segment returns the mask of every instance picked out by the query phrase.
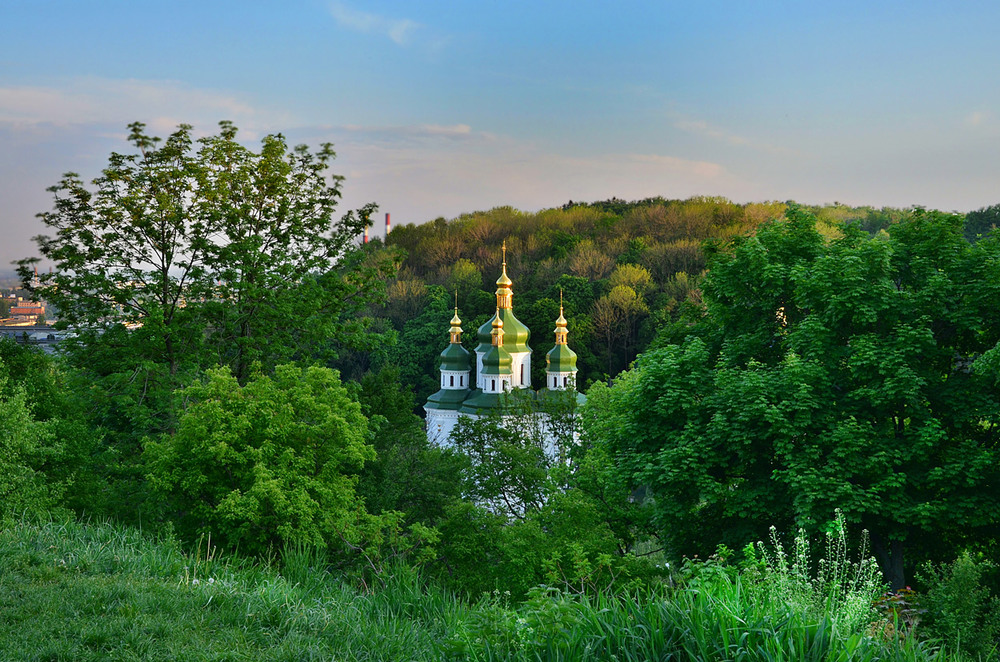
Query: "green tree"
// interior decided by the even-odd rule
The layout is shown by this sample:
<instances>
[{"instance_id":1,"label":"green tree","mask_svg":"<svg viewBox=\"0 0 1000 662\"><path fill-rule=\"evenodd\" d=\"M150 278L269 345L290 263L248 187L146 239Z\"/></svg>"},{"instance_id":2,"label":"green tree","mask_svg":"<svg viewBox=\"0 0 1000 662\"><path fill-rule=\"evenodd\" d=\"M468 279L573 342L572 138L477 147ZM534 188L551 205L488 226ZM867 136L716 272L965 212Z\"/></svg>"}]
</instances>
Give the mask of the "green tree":
<instances>
[{"instance_id":1,"label":"green tree","mask_svg":"<svg viewBox=\"0 0 1000 662\"><path fill-rule=\"evenodd\" d=\"M608 358L608 375L614 375L616 349L620 348L625 367L634 357L635 337L640 320L649 313L649 308L641 296L629 285L615 285L608 294L595 301L592 311L592 316L595 332L605 340L605 347Z\"/></svg>"},{"instance_id":2,"label":"green tree","mask_svg":"<svg viewBox=\"0 0 1000 662\"><path fill-rule=\"evenodd\" d=\"M998 204L978 209L968 213L965 220L964 233L966 239L973 242L978 240L979 237L988 235L992 233L1000 222L1000 204Z\"/></svg>"},{"instance_id":3,"label":"green tree","mask_svg":"<svg viewBox=\"0 0 1000 662\"><path fill-rule=\"evenodd\" d=\"M474 263L467 259L461 257L450 268L446 283L448 291L457 292L460 300L464 302L473 291L481 290L483 282L482 273Z\"/></svg>"},{"instance_id":4,"label":"green tree","mask_svg":"<svg viewBox=\"0 0 1000 662\"><path fill-rule=\"evenodd\" d=\"M542 507L549 489L549 470L555 458L537 432L540 422L537 416L519 417L516 424L504 420L503 414L498 411L476 419L460 417L450 436L450 441L457 450L469 458L469 464L464 476L464 494L468 499L509 520L524 519L529 513Z\"/></svg>"},{"instance_id":5,"label":"green tree","mask_svg":"<svg viewBox=\"0 0 1000 662\"><path fill-rule=\"evenodd\" d=\"M62 443L57 440L51 423L35 420L23 387L12 387L5 375L0 374L0 523L27 514L46 514L59 508L67 486L65 481L56 480L47 474L46 467L66 452ZM0 360L0 372L5 369Z\"/></svg>"},{"instance_id":6,"label":"green tree","mask_svg":"<svg viewBox=\"0 0 1000 662\"><path fill-rule=\"evenodd\" d=\"M364 498L366 509L375 515L389 511L403 512L409 521L432 523L443 513L445 506L460 497L461 484L460 475L464 462L452 450L429 446L422 419L414 414L414 397L409 387L402 382L399 367L387 366L376 373L368 373L355 386L359 400L374 432L373 443L377 456L375 460L367 462L359 475L358 494Z\"/></svg>"},{"instance_id":7,"label":"green tree","mask_svg":"<svg viewBox=\"0 0 1000 662\"><path fill-rule=\"evenodd\" d=\"M219 135L201 139L197 159L198 175L194 190L197 198L189 203L197 223L202 222L212 233L205 249L205 272L215 285L205 292L213 358L223 365L230 365L238 379L245 382L251 365L261 361L267 369L282 361L319 355L337 344L351 346L364 340L351 316L374 302L383 302L383 289L376 285L391 269L391 259L381 252L360 250L353 244L377 207L369 204L358 213L348 212L338 223L333 216L339 200L342 177L327 174L334 154L331 144L323 144L315 154L303 145L290 150L281 134L265 136L257 153L236 142L237 129L230 123L222 121ZM209 237L191 237L196 245Z\"/></svg>"},{"instance_id":8,"label":"green tree","mask_svg":"<svg viewBox=\"0 0 1000 662\"><path fill-rule=\"evenodd\" d=\"M92 456L98 436L84 423L67 391L63 376L52 359L36 348L21 346L11 339L1 339L0 344L0 520L10 516L90 510L101 498L104 485L93 473Z\"/></svg>"},{"instance_id":9,"label":"green tree","mask_svg":"<svg viewBox=\"0 0 1000 662\"><path fill-rule=\"evenodd\" d=\"M404 382L412 385L418 402L424 402L428 396L437 389L439 376L438 358L447 343L448 322L453 314L453 300L441 286L429 286L421 312L405 322L397 344L388 352L389 360L400 367L400 375Z\"/></svg>"},{"instance_id":10,"label":"green tree","mask_svg":"<svg viewBox=\"0 0 1000 662\"><path fill-rule=\"evenodd\" d=\"M354 490L362 464L375 458L367 419L332 369L283 365L277 367L273 378L257 373L242 387L227 368L210 369L206 379L181 390L177 395L185 403L176 431L146 442L146 462L149 480L156 493L169 505L169 515L183 536L190 538L207 532L226 546L254 554L282 548L286 542L325 546L352 539L363 507Z\"/></svg>"},{"instance_id":11,"label":"green tree","mask_svg":"<svg viewBox=\"0 0 1000 662\"><path fill-rule=\"evenodd\" d=\"M54 235L37 237L42 255L56 263L54 273L42 275L37 294L61 310L61 325L75 328L80 335L66 346L79 366L95 365L95 346L105 343L126 372L138 371L146 393L165 383L166 392L188 380L193 368L220 363L231 366L238 377L245 380L251 364L258 361L269 367L280 361L307 356L330 341L359 342L357 325L349 323L351 315L381 297L383 280L390 263L351 245L374 209L373 204L335 221L333 214L339 199L341 178L327 173L334 154L328 143L312 154L304 145L290 150L280 134L266 136L258 153L237 143L235 126L222 121L219 134L194 141L189 126L183 125L164 141L147 134L141 122L130 125L131 154L113 153L102 175L88 188L76 173L69 173L53 188L54 209L38 216ZM28 281L33 258L21 262L21 277ZM143 329L137 333L106 335L121 326Z\"/></svg>"},{"instance_id":12,"label":"green tree","mask_svg":"<svg viewBox=\"0 0 1000 662\"><path fill-rule=\"evenodd\" d=\"M845 226L840 239L828 241L815 229L813 216L793 207L785 220L760 227L755 236L737 240L731 250L714 249L705 283L706 315L685 341L649 352L613 387L604 413L598 413L596 426L631 485L651 488L657 520L678 554L709 553L721 542L737 547L762 536L770 525L803 527L813 533L839 506L847 520L871 531L873 550L893 587L905 585L906 551L934 555L934 545L970 536L995 537L1000 519L1000 458L997 451L1000 328L994 321L1000 302L1000 244L990 239L971 245L962 238L962 217L919 210L874 239L858 227Z\"/></svg>"},{"instance_id":13,"label":"green tree","mask_svg":"<svg viewBox=\"0 0 1000 662\"><path fill-rule=\"evenodd\" d=\"M352 245L374 207L334 219L342 178L328 174L334 154L329 144L312 153L305 147L289 149L281 135L265 136L258 152L237 143L235 126L223 121L218 134L195 141L185 124L165 140L149 135L141 122L130 125L131 153L113 153L105 170L89 186L72 172L52 188L54 207L39 217L51 234L36 238L43 256L56 264L53 272L40 275L41 285L35 293L60 309L60 324L77 332L61 344L76 371L77 390L88 395L92 423L108 432L104 465L121 493L109 508L126 517L142 504L144 488L138 467L142 436L170 431L176 425L172 392L198 378L205 366L228 365L243 382L256 361L267 371L279 362L328 360L340 348L371 349L372 341L362 312L383 297L386 275L393 270L394 253ZM20 276L30 279L33 259L21 261Z\"/></svg>"}]
</instances>

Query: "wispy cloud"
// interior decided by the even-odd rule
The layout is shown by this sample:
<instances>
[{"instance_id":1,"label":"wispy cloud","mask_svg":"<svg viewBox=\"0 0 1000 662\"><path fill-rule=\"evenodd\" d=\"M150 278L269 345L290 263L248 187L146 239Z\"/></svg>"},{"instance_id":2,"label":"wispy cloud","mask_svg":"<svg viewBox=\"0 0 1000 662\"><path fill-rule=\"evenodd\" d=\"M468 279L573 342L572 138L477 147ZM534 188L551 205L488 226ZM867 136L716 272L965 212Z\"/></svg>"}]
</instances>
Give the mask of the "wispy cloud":
<instances>
[{"instance_id":1,"label":"wispy cloud","mask_svg":"<svg viewBox=\"0 0 1000 662\"><path fill-rule=\"evenodd\" d=\"M734 146L751 148L775 154L789 154L792 150L758 141L730 132L699 119L680 118L674 121L673 126L680 130L691 134L698 135Z\"/></svg>"},{"instance_id":2,"label":"wispy cloud","mask_svg":"<svg viewBox=\"0 0 1000 662\"><path fill-rule=\"evenodd\" d=\"M372 143L383 143L392 144L398 147L406 143L448 141L486 141L491 140L495 137L490 133L474 131L469 124L440 125L428 124L419 125L388 125L384 126L346 125L333 129L345 132L351 136L350 141L366 141Z\"/></svg>"},{"instance_id":3,"label":"wispy cloud","mask_svg":"<svg viewBox=\"0 0 1000 662\"><path fill-rule=\"evenodd\" d=\"M991 113L984 111L974 111L965 116L965 124L970 127L978 127L987 123L991 118Z\"/></svg>"},{"instance_id":4,"label":"wispy cloud","mask_svg":"<svg viewBox=\"0 0 1000 662\"><path fill-rule=\"evenodd\" d=\"M327 135L310 138L333 140L341 156L337 166L345 176L344 205L352 208L374 199L400 223L421 222L440 216L448 217L498 205L511 205L527 211L556 206L568 200L593 200L615 196L633 199L657 195L684 198L693 195L735 195L741 193L744 185L719 163L681 158L669 154L618 152L580 155L564 153L527 140L481 132L466 124L443 126L357 127L329 127Z\"/></svg>"},{"instance_id":5,"label":"wispy cloud","mask_svg":"<svg viewBox=\"0 0 1000 662\"><path fill-rule=\"evenodd\" d=\"M329 6L331 14L338 24L348 29L368 34L374 33L384 35L398 45L404 46L409 44L415 32L422 27L419 23L406 18L392 18L359 10L349 7L342 2L334 1Z\"/></svg>"},{"instance_id":6,"label":"wispy cloud","mask_svg":"<svg viewBox=\"0 0 1000 662\"><path fill-rule=\"evenodd\" d=\"M196 88L174 81L82 77L68 80L62 86L22 86L0 87L0 122L13 125L34 126L49 124L59 126L94 124L123 125L128 122L141 120L157 131L171 130L181 121L212 129L220 119L229 119L248 132L263 130L287 120L283 113L262 109L235 94L216 90Z\"/></svg>"}]
</instances>

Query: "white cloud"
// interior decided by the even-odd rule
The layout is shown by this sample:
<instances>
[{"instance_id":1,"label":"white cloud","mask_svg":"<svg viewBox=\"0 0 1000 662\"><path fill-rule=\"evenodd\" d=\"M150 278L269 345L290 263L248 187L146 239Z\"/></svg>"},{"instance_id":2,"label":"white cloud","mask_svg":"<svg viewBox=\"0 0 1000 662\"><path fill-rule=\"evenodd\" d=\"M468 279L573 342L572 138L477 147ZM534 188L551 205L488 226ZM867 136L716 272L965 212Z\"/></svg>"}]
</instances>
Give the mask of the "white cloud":
<instances>
[{"instance_id":1,"label":"white cloud","mask_svg":"<svg viewBox=\"0 0 1000 662\"><path fill-rule=\"evenodd\" d=\"M137 120L144 121L152 130L162 132L172 130L181 121L196 125L203 129L212 129L219 120L228 119L251 134L288 120L283 114L261 109L235 94L215 90L195 88L173 81L81 77L69 80L60 86L41 86L0 87L0 123L24 126L50 125L63 126L94 124L122 125Z\"/></svg>"},{"instance_id":2,"label":"white cloud","mask_svg":"<svg viewBox=\"0 0 1000 662\"><path fill-rule=\"evenodd\" d=\"M413 34L422 27L419 23L405 18L398 19L386 17L354 9L338 1L330 2L330 13L340 26L359 32L383 34L398 45L407 45L410 41Z\"/></svg>"}]
</instances>

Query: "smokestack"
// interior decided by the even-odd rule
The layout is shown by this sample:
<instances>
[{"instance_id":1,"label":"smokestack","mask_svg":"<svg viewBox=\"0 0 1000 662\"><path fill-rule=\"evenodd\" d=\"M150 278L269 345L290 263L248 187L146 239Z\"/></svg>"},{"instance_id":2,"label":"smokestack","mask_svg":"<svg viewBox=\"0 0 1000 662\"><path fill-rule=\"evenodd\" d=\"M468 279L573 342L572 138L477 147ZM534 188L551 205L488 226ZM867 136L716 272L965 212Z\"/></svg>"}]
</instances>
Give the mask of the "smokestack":
<instances>
[{"instance_id":1,"label":"smokestack","mask_svg":"<svg viewBox=\"0 0 1000 662\"><path fill-rule=\"evenodd\" d=\"M389 231L390 233L391 227L390 214L386 212L385 217L385 225L386 237L388 237Z\"/></svg>"},{"instance_id":2,"label":"smokestack","mask_svg":"<svg viewBox=\"0 0 1000 662\"><path fill-rule=\"evenodd\" d=\"M363 242L365 244L369 243L369 229L367 226L364 231Z\"/></svg>"}]
</instances>

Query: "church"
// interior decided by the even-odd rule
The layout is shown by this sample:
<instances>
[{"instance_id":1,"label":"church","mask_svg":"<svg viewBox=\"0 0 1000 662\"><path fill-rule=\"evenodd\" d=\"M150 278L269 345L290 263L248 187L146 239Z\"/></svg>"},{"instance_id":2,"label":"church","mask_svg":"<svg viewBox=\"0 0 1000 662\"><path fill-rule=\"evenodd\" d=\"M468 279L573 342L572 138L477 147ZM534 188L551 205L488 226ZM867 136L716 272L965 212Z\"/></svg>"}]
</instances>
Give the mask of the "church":
<instances>
[{"instance_id":1,"label":"church","mask_svg":"<svg viewBox=\"0 0 1000 662\"><path fill-rule=\"evenodd\" d=\"M474 372L472 354L461 345L462 330L457 305L451 322L450 342L441 354L440 375L440 390L430 396L424 406L428 439L433 443L445 445L460 416L478 418L502 406L505 394L516 389L531 389L531 349L528 344L530 337L530 330L514 316L512 304L512 282L506 271L506 247L504 242L503 251L502 274L496 282L496 314L478 329L478 344L475 349ZM576 391L577 355L569 348L567 324L560 301L560 315L556 321L554 346L546 355L546 384L539 392L529 391L535 397L544 398L547 392ZM585 396L577 394L577 402L582 402Z\"/></svg>"}]
</instances>

